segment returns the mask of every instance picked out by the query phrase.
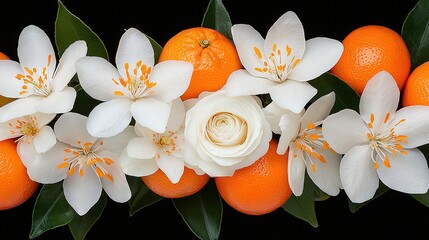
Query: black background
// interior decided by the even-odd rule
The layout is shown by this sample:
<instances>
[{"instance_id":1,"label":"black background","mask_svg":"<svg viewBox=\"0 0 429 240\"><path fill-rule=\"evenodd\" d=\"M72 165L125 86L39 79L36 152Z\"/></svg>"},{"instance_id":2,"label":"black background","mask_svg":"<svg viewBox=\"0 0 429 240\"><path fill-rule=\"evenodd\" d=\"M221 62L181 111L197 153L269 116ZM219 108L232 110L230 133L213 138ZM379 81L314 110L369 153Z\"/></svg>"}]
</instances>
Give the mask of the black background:
<instances>
[{"instance_id":1,"label":"black background","mask_svg":"<svg viewBox=\"0 0 429 240\"><path fill-rule=\"evenodd\" d=\"M233 210L225 202L220 239L234 239L239 237L249 239L272 239L355 238L410 239L420 236L425 237L429 223L429 209L407 194L390 191L366 205L355 213L349 211L347 198L342 190L340 195L321 202L316 202L316 210L319 226L316 228L280 209L262 216L249 216ZM389 27L400 33L403 21L418 1L314 1L278 1L274 0L242 1L224 0L224 5L230 14L232 23L246 23L251 25L264 36L271 25L284 13L290 10L295 11L303 24L307 39L319 36L334 38L341 41L351 30L364 25L375 24ZM181 30L200 25L209 1L163 1L159 0L145 1L131 1L127 0L107 1L63 0L64 5L84 22L101 38L109 52L110 60L114 57L119 39L126 28L135 27L153 38L162 46L171 37ZM86 239L197 239L175 210L171 200L165 199L150 206L129 217L127 204L115 203L109 199L105 211L88 234ZM54 41L54 25L57 8L57 0L34 1L0 1L0 51L17 61L16 51L19 34L24 27L30 24L39 25ZM8 235L13 239L27 239L31 226L31 215L37 193L25 203L13 209L0 212L0 239L9 239ZM73 239L67 225L43 233L38 239Z\"/></svg>"}]
</instances>

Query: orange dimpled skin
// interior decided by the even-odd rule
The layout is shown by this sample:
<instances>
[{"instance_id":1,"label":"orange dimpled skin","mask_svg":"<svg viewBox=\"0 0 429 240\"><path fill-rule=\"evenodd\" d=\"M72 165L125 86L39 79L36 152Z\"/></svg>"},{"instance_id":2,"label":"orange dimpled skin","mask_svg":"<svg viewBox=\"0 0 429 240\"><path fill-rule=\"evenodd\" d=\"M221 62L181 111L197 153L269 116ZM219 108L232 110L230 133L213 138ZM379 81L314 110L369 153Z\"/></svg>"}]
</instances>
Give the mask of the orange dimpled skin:
<instances>
[{"instance_id":1,"label":"orange dimpled skin","mask_svg":"<svg viewBox=\"0 0 429 240\"><path fill-rule=\"evenodd\" d=\"M147 176L142 177L143 181L148 188L160 196L167 198L179 198L189 196L196 193L200 190L206 185L210 178L207 174L201 175L196 174L194 170L185 167L184 172L178 183L174 184L167 177L162 170L158 169L154 174Z\"/></svg>"},{"instance_id":2,"label":"orange dimpled skin","mask_svg":"<svg viewBox=\"0 0 429 240\"><path fill-rule=\"evenodd\" d=\"M336 65L329 71L344 81L360 95L361 95L368 81L377 73L384 70L390 73L395 80L400 90L402 90L409 75L411 67L411 60L409 51L402 37L398 33L391 29L383 26L375 25L368 25L356 29L349 33L342 42L344 47L343 53Z\"/></svg>"},{"instance_id":3,"label":"orange dimpled skin","mask_svg":"<svg viewBox=\"0 0 429 240\"><path fill-rule=\"evenodd\" d=\"M194 28L186 29L178 33L168 40L162 50L159 58L159 62L170 60L182 60L190 62L194 65L194 69L191 81L189 87L181 97L182 101L191 98L197 98L200 93L204 91L216 91L222 88L225 84L230 74L234 71L243 68L236 49L232 42L221 33L213 29L202 27L196 27Z\"/></svg>"},{"instance_id":4,"label":"orange dimpled skin","mask_svg":"<svg viewBox=\"0 0 429 240\"><path fill-rule=\"evenodd\" d=\"M0 141L0 210L7 210L18 206L27 201L36 191L38 189L39 183L32 181L28 176L26 168L21 161L16 149L17 145L14 139L9 139Z\"/></svg>"},{"instance_id":5,"label":"orange dimpled skin","mask_svg":"<svg viewBox=\"0 0 429 240\"><path fill-rule=\"evenodd\" d=\"M407 80L404 88L402 94L402 102L403 106L420 105L424 105L429 106L429 60L414 69Z\"/></svg>"},{"instance_id":6,"label":"orange dimpled skin","mask_svg":"<svg viewBox=\"0 0 429 240\"><path fill-rule=\"evenodd\" d=\"M292 193L288 181L287 165L288 161L287 154L279 156L276 152L278 142L272 139L268 152L253 164L247 167L238 170L230 177L215 177L215 182L220 195L229 206L242 213L250 215L260 215L267 214L279 208L288 200Z\"/></svg>"},{"instance_id":7,"label":"orange dimpled skin","mask_svg":"<svg viewBox=\"0 0 429 240\"><path fill-rule=\"evenodd\" d=\"M9 60L10 58L6 55L4 53L0 52L0 60Z\"/></svg>"}]
</instances>

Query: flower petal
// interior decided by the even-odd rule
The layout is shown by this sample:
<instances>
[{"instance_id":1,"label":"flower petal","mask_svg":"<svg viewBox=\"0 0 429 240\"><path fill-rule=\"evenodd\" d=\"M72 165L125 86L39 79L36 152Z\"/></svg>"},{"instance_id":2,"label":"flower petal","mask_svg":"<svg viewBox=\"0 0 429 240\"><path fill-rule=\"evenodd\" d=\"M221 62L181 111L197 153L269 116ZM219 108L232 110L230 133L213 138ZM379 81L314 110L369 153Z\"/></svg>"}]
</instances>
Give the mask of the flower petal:
<instances>
[{"instance_id":1,"label":"flower petal","mask_svg":"<svg viewBox=\"0 0 429 240\"><path fill-rule=\"evenodd\" d=\"M289 110L293 112L298 113L302 111L307 103L316 95L317 89L312 86L306 82L300 82L292 80L288 80L270 89L270 95L273 101L281 107Z\"/></svg>"},{"instance_id":2,"label":"flower petal","mask_svg":"<svg viewBox=\"0 0 429 240\"><path fill-rule=\"evenodd\" d=\"M321 155L326 162L323 162L317 158L312 155L310 157L315 165L315 172L310 164L307 165L307 172L309 176L316 185L323 191L328 194L332 196L338 195L342 186L340 178L340 162L342 155L334 153L331 149L324 150L319 148L315 148L316 153Z\"/></svg>"},{"instance_id":3,"label":"flower petal","mask_svg":"<svg viewBox=\"0 0 429 240\"><path fill-rule=\"evenodd\" d=\"M102 186L100 180L93 170L88 166L84 165L83 168L84 173L81 177L77 172L65 178L63 184L64 194L67 201L80 216L84 215L96 204L100 197L102 192Z\"/></svg>"},{"instance_id":4,"label":"flower petal","mask_svg":"<svg viewBox=\"0 0 429 240\"><path fill-rule=\"evenodd\" d=\"M279 124L281 131L281 135L279 141L277 150L277 154L281 155L285 154L288 146L292 139L296 138L298 135L301 123L300 121L301 115L302 114L297 114L290 111L288 111L289 113L283 115L280 120Z\"/></svg>"},{"instance_id":5,"label":"flower petal","mask_svg":"<svg viewBox=\"0 0 429 240\"><path fill-rule=\"evenodd\" d=\"M101 103L94 108L90 113L88 117L87 125L87 129L89 133L93 136L100 137L110 137L120 133L130 124L132 117L130 109L132 108L133 103L131 100L124 98L118 99L113 99L109 101Z\"/></svg>"},{"instance_id":6,"label":"flower petal","mask_svg":"<svg viewBox=\"0 0 429 240\"><path fill-rule=\"evenodd\" d=\"M35 97L31 96L32 97L21 98L23 99L17 99L5 105L0 108L0 122L3 123L11 120L17 118L32 114L37 112L37 108L43 99L39 97Z\"/></svg>"},{"instance_id":7,"label":"flower petal","mask_svg":"<svg viewBox=\"0 0 429 240\"><path fill-rule=\"evenodd\" d=\"M341 42L334 39L327 38L321 37L311 39L307 40L306 45L305 52L301 60L291 72L288 78L298 81L308 81L314 79L319 76L328 71L337 63L342 54L344 48Z\"/></svg>"},{"instance_id":8,"label":"flower petal","mask_svg":"<svg viewBox=\"0 0 429 240\"><path fill-rule=\"evenodd\" d=\"M279 125L281 117L286 114L286 115L291 114L296 114L286 109L280 107L274 102L272 102L266 106L263 110L265 117L265 118L270 125L271 130L276 134L281 134L281 130Z\"/></svg>"},{"instance_id":9,"label":"flower petal","mask_svg":"<svg viewBox=\"0 0 429 240\"><path fill-rule=\"evenodd\" d=\"M305 129L311 123L315 123L321 121L323 121L330 113L335 102L335 92L332 92L328 94L321 97L309 106L302 117L301 122L301 131Z\"/></svg>"},{"instance_id":10,"label":"flower petal","mask_svg":"<svg viewBox=\"0 0 429 240\"><path fill-rule=\"evenodd\" d=\"M156 145L152 139L150 138L142 138L136 137L138 138L134 138L129 141L126 149L128 156L132 158L143 159L149 159L154 158L158 149Z\"/></svg>"},{"instance_id":11,"label":"flower petal","mask_svg":"<svg viewBox=\"0 0 429 240\"><path fill-rule=\"evenodd\" d=\"M37 153L35 149L33 144L28 144L25 142L19 142L17 150L20 157L27 168L27 172L30 178L34 181L44 184L49 184L58 182L62 180L67 177L67 168L58 168L59 165L64 162L64 149L69 148L69 146L65 144L59 142L55 145L48 151L44 153Z\"/></svg>"},{"instance_id":12,"label":"flower petal","mask_svg":"<svg viewBox=\"0 0 429 240\"><path fill-rule=\"evenodd\" d=\"M378 129L384 122L388 113L390 119L394 119L396 110L397 110L399 101L400 93L399 89L395 81L391 75L386 71L381 71L373 76L368 82L361 96L360 105L359 103L360 114L364 120L368 123L370 123L372 117L374 120L372 124L374 129Z\"/></svg>"},{"instance_id":13,"label":"flower petal","mask_svg":"<svg viewBox=\"0 0 429 240\"><path fill-rule=\"evenodd\" d=\"M325 139L333 150L335 150L337 153L344 154L350 150L353 146L368 144L368 137L365 135L368 131L363 121L358 113L352 110L348 109L344 109L327 117L323 122L322 128L322 132Z\"/></svg>"},{"instance_id":14,"label":"flower petal","mask_svg":"<svg viewBox=\"0 0 429 240\"><path fill-rule=\"evenodd\" d=\"M264 40L260 33L251 26L246 24L236 24L232 26L231 31L233 39L235 45L241 62L245 69L252 75L256 77L266 78L270 79L271 78L269 74L265 72L254 70L257 69L262 69L265 67L263 63L268 61L264 53Z\"/></svg>"},{"instance_id":15,"label":"flower petal","mask_svg":"<svg viewBox=\"0 0 429 240\"><path fill-rule=\"evenodd\" d=\"M133 116L137 123L144 127L146 127L156 132L161 133L165 132L171 108L170 104L165 103L158 100L154 98L141 98L132 104L131 109L132 116Z\"/></svg>"},{"instance_id":16,"label":"flower petal","mask_svg":"<svg viewBox=\"0 0 429 240\"><path fill-rule=\"evenodd\" d=\"M184 161L181 159L174 157L176 156L165 154L167 153L161 153L161 157L155 159L159 167L169 179L173 184L176 184L180 179L183 174L184 170Z\"/></svg>"},{"instance_id":17,"label":"flower petal","mask_svg":"<svg viewBox=\"0 0 429 240\"><path fill-rule=\"evenodd\" d=\"M423 194L427 192L429 187L429 171L427 162L425 157L421 151L417 148L407 150L408 154L404 155L399 153L396 157L388 153L391 168L388 168L381 164L377 171L381 181L388 187L394 190L410 194Z\"/></svg>"},{"instance_id":18,"label":"flower petal","mask_svg":"<svg viewBox=\"0 0 429 240\"><path fill-rule=\"evenodd\" d=\"M257 77L250 74L245 70L241 69L235 71L231 73L224 88L228 96L242 96L262 94L268 93L272 87L273 87L279 84L275 82L265 78Z\"/></svg>"},{"instance_id":19,"label":"flower petal","mask_svg":"<svg viewBox=\"0 0 429 240\"><path fill-rule=\"evenodd\" d=\"M350 200L355 203L361 203L371 199L374 195L379 185L379 178L370 157L371 151L370 147L367 145L362 146L356 146L351 149L344 156L341 161L340 168L340 178L343 185L345 191Z\"/></svg>"},{"instance_id":20,"label":"flower petal","mask_svg":"<svg viewBox=\"0 0 429 240\"><path fill-rule=\"evenodd\" d=\"M34 137L33 141L36 152L41 153L43 153L49 150L56 144L56 139L57 141L55 134L53 130L50 126L44 126L39 129L39 131Z\"/></svg>"},{"instance_id":21,"label":"flower petal","mask_svg":"<svg viewBox=\"0 0 429 240\"><path fill-rule=\"evenodd\" d=\"M218 164L214 162L203 161L199 161L198 164L198 165L200 168L202 170L211 177L216 177L231 176L234 174L235 170L235 168L225 167Z\"/></svg>"},{"instance_id":22,"label":"flower petal","mask_svg":"<svg viewBox=\"0 0 429 240\"><path fill-rule=\"evenodd\" d=\"M277 55L277 52L273 52L281 49L283 54L280 55L282 63L286 63L288 64L292 62L302 58L306 47L304 32L303 26L297 15L293 11L288 11L281 16L273 25L268 31L265 41L264 48L266 56L270 56L273 53ZM290 49L288 51L285 49Z\"/></svg>"},{"instance_id":23,"label":"flower petal","mask_svg":"<svg viewBox=\"0 0 429 240\"><path fill-rule=\"evenodd\" d=\"M167 128L167 131L176 132L178 131L180 127L184 125L185 114L186 114L185 108L183 103L181 99L180 98L176 98L176 99L172 101L170 114L169 117L166 128Z\"/></svg>"},{"instance_id":24,"label":"flower petal","mask_svg":"<svg viewBox=\"0 0 429 240\"><path fill-rule=\"evenodd\" d=\"M71 111L74 105L74 104L76 97L76 91L74 88L70 87L65 87L62 91L54 92L50 93L48 97L42 98L42 99L41 103L37 106L37 111L44 113L63 113Z\"/></svg>"},{"instance_id":25,"label":"flower petal","mask_svg":"<svg viewBox=\"0 0 429 240\"><path fill-rule=\"evenodd\" d=\"M121 90L122 85L116 85L114 81L118 82L121 77L117 69L109 62L105 59L100 57L93 57L87 56L81 58L77 60L75 65L80 84L85 92L93 98L102 101L106 101L119 97L114 94L117 89Z\"/></svg>"},{"instance_id":26,"label":"flower petal","mask_svg":"<svg viewBox=\"0 0 429 240\"><path fill-rule=\"evenodd\" d=\"M158 63L154 67L152 73L150 76L150 81L157 84L151 90L154 92L150 96L159 100L165 103L169 103L176 98L180 97L187 89L190 83L191 78L193 73L194 66L190 62L184 61L169 60Z\"/></svg>"},{"instance_id":27,"label":"flower petal","mask_svg":"<svg viewBox=\"0 0 429 240\"><path fill-rule=\"evenodd\" d=\"M119 156L126 147L128 143L132 138L137 137L133 126L128 126L121 132L114 136L106 138L102 138L103 144L103 149L105 149L115 153Z\"/></svg>"},{"instance_id":28,"label":"flower petal","mask_svg":"<svg viewBox=\"0 0 429 240\"><path fill-rule=\"evenodd\" d=\"M123 151L120 157L119 163L123 172L128 175L137 177L146 176L150 175L156 172L159 168L154 158L148 159L142 159L132 158L128 156L127 151Z\"/></svg>"},{"instance_id":29,"label":"flower petal","mask_svg":"<svg viewBox=\"0 0 429 240\"><path fill-rule=\"evenodd\" d=\"M295 142L291 143L289 147L288 160L288 178L289 184L294 195L297 196L303 195L302 194L304 186L305 169L305 162L302 153L302 151L296 151L296 147Z\"/></svg>"},{"instance_id":30,"label":"flower petal","mask_svg":"<svg viewBox=\"0 0 429 240\"><path fill-rule=\"evenodd\" d=\"M14 122L23 121L27 120L23 117L20 118L12 119L11 121L0 123L0 141L2 141L6 139L15 138L19 137L23 135L21 131L16 131L16 129L14 129L17 124L14 124ZM11 126L8 124L12 124Z\"/></svg>"},{"instance_id":31,"label":"flower petal","mask_svg":"<svg viewBox=\"0 0 429 240\"><path fill-rule=\"evenodd\" d=\"M51 113L53 114L47 114L39 112L37 112L33 114L33 116L37 121L37 127L41 127L48 124L55 118L57 114ZM29 118L28 115L27 118Z\"/></svg>"},{"instance_id":32,"label":"flower petal","mask_svg":"<svg viewBox=\"0 0 429 240\"><path fill-rule=\"evenodd\" d=\"M83 147L78 142L79 140L82 144L86 142L94 142L98 139L92 136L86 131L87 117L77 113L70 112L62 114L59 118L55 123L54 127L54 131L58 140L61 142L66 143L72 146L80 148Z\"/></svg>"},{"instance_id":33,"label":"flower petal","mask_svg":"<svg viewBox=\"0 0 429 240\"><path fill-rule=\"evenodd\" d=\"M394 126L394 132L398 135L403 135L407 136L406 142L401 143L402 146L406 148L413 148L424 145L429 143L429 106L414 106L404 107L398 110L395 115L395 120L392 121L388 129ZM401 121L404 119L406 121Z\"/></svg>"},{"instance_id":34,"label":"flower petal","mask_svg":"<svg viewBox=\"0 0 429 240\"><path fill-rule=\"evenodd\" d=\"M148 38L142 32L135 28L128 28L125 32L121 37L118 47L115 60L118 69L121 76L126 77L127 74L124 66L127 62L132 70L137 62L142 61L142 64L148 67L154 66L154 52L151 44Z\"/></svg>"},{"instance_id":35,"label":"flower petal","mask_svg":"<svg viewBox=\"0 0 429 240\"><path fill-rule=\"evenodd\" d=\"M64 89L76 73L75 62L80 58L85 56L87 52L87 47L86 42L82 40L78 40L73 43L66 49L62 55L57 68L54 74L52 85L54 92L61 91Z\"/></svg>"},{"instance_id":36,"label":"flower petal","mask_svg":"<svg viewBox=\"0 0 429 240\"><path fill-rule=\"evenodd\" d=\"M100 178L103 188L107 194L112 200L116 202L123 203L129 200L131 196L131 191L126 178L125 174L123 173L117 160L118 160L119 156L114 153L109 151L104 150L96 153L102 158L108 158L114 161L112 163L103 165L108 174L112 177L113 181L110 181L105 177Z\"/></svg>"},{"instance_id":37,"label":"flower petal","mask_svg":"<svg viewBox=\"0 0 429 240\"><path fill-rule=\"evenodd\" d=\"M18 74L27 75L23 71L19 63L11 60L2 60L0 63L0 95L11 98L20 98L25 97L29 95L29 93L24 94L22 87L24 82L15 78Z\"/></svg>"},{"instance_id":38,"label":"flower petal","mask_svg":"<svg viewBox=\"0 0 429 240\"><path fill-rule=\"evenodd\" d=\"M48 81L50 81L55 69L56 65L56 55L51 42L47 34L43 30L38 27L33 25L29 25L23 29L19 37L17 54L18 54L19 61L22 67L27 67L30 69L36 68L38 72L42 72L45 66L46 68L46 73L48 77Z\"/></svg>"}]
</instances>

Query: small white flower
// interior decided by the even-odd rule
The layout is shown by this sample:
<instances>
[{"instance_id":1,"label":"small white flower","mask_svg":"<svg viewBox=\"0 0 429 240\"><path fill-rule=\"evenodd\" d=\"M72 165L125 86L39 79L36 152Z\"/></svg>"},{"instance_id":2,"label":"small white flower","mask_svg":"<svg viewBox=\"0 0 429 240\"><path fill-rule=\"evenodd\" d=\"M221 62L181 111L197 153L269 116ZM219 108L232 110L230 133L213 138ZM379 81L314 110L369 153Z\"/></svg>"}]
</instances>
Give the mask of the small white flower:
<instances>
[{"instance_id":1,"label":"small white flower","mask_svg":"<svg viewBox=\"0 0 429 240\"><path fill-rule=\"evenodd\" d=\"M338 153L345 154L341 161L340 168L340 176L345 191L351 201L356 203L360 203L371 199L378 188L380 179L388 187L394 190L411 194L422 194L427 192L429 187L429 171L426 158L417 147L429 143L429 106L415 106L403 107L397 111L400 96L400 92L395 81L388 72L382 71L373 76L367 84L361 96L359 108L360 114L350 109L346 109L327 117L322 126L323 134L331 147Z\"/></svg>"},{"instance_id":2,"label":"small white flower","mask_svg":"<svg viewBox=\"0 0 429 240\"><path fill-rule=\"evenodd\" d=\"M117 162L118 161L120 152L124 149L129 140L134 134L133 128L130 126L121 133L113 137L101 139L91 136L86 130L87 117L73 112L69 112L61 115L54 125L54 131L57 137L58 141L47 153L28 152L20 156L25 162L29 163L27 167L27 171L31 179L40 183L45 184L55 183L64 180L63 185L65 197L68 202L80 216L87 213L92 206L97 202L101 195L103 188L111 199L117 202L127 202L132 195L125 176Z\"/></svg>"},{"instance_id":3,"label":"small white flower","mask_svg":"<svg viewBox=\"0 0 429 240\"><path fill-rule=\"evenodd\" d=\"M337 40L321 37L314 38L306 41L302 24L294 12L288 11L279 18L268 31L265 40L252 26L245 24L236 24L231 27L232 35L241 61L245 69L237 70L230 75L225 88L229 96L252 95L269 93L273 101L281 107L294 112L298 114L318 91L307 82L330 70L338 61L343 51L343 44Z\"/></svg>"},{"instance_id":4,"label":"small white flower","mask_svg":"<svg viewBox=\"0 0 429 240\"><path fill-rule=\"evenodd\" d=\"M56 69L56 56L52 45L46 33L38 27L30 25L23 29L19 37L18 48L18 56L20 63L10 60L0 61L0 95L11 98L19 98L14 101L0 108L0 122L6 122L12 119L32 114L37 112L46 113L62 113L70 111L73 107L76 96L76 92L74 88L66 86L76 73L75 66L76 60L86 55L87 47L85 41L76 41L67 48L63 54Z\"/></svg>"},{"instance_id":5,"label":"small white flower","mask_svg":"<svg viewBox=\"0 0 429 240\"><path fill-rule=\"evenodd\" d=\"M129 125L133 117L138 124L161 134L165 131L171 107L171 101L181 96L189 86L194 67L190 62L170 60L159 63L154 66L154 51L148 38L141 32L134 28L130 28L121 36L116 56L116 68L105 59L98 57L85 57L76 62L77 72L82 88L93 98L104 102L94 108L89 115L87 128L91 135L99 137L108 137L116 135Z\"/></svg>"},{"instance_id":6,"label":"small white flower","mask_svg":"<svg viewBox=\"0 0 429 240\"><path fill-rule=\"evenodd\" d=\"M16 141L18 142L17 149L19 154L22 151L27 151L27 147L34 148L37 152L42 153L47 151L54 146L56 142L56 138L54 132L51 127L47 125L55 118L56 114L49 114L35 113L35 114L22 117L10 120L4 123L0 123L0 141L7 139L13 138L17 138Z\"/></svg>"},{"instance_id":7,"label":"small white flower","mask_svg":"<svg viewBox=\"0 0 429 240\"><path fill-rule=\"evenodd\" d=\"M184 139L183 132L185 113L185 108L179 97L172 102L172 109L167 126L167 130L163 133L157 133L138 124L135 125L135 129L138 136L130 141L120 157L120 164L125 174L138 177L150 175L160 169L165 173L172 183L177 183L180 179L183 173L185 164L183 157Z\"/></svg>"},{"instance_id":8,"label":"small white flower","mask_svg":"<svg viewBox=\"0 0 429 240\"><path fill-rule=\"evenodd\" d=\"M204 97L205 93L199 96L200 98L196 104L186 112L185 125L185 138L187 142L185 150L185 161L190 165L199 168L211 177L222 176L231 176L238 169L248 166L252 164L266 153L268 149L272 134L269 124L265 119L261 106L257 102L252 96L229 97L223 91L219 91Z\"/></svg>"},{"instance_id":9,"label":"small white flower","mask_svg":"<svg viewBox=\"0 0 429 240\"><path fill-rule=\"evenodd\" d=\"M331 93L320 98L310 105L307 110L300 113L295 113L279 107L276 103L272 102L264 109L267 119L270 123L273 132L281 135L280 138L277 151L278 154L285 154L288 148L288 178L292 191L295 196L300 196L303 191L306 168L308 174L314 183L324 192L332 196L336 196L342 187L339 174L339 170L341 155L334 152L325 140L322 134L322 129L320 126L329 114L335 102L335 94Z\"/></svg>"}]
</instances>

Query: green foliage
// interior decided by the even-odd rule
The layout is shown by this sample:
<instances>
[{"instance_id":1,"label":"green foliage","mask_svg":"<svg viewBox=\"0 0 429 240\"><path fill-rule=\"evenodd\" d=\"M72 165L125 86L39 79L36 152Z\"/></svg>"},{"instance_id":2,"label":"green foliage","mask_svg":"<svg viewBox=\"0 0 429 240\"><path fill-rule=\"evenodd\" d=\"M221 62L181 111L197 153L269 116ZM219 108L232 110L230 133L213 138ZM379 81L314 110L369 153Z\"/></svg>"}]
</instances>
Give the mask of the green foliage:
<instances>
[{"instance_id":1,"label":"green foliage","mask_svg":"<svg viewBox=\"0 0 429 240\"><path fill-rule=\"evenodd\" d=\"M55 184L47 184L43 185L36 200L33 210L31 231L28 238L35 238L39 236L43 233L51 229L61 226L65 225L72 221L76 214L76 213L73 209L68 203L64 196L62 185L62 181Z\"/></svg>"},{"instance_id":2,"label":"green foliage","mask_svg":"<svg viewBox=\"0 0 429 240\"><path fill-rule=\"evenodd\" d=\"M352 213L356 212L359 209L369 203L373 201L385 193L390 189L386 186L380 181L379 186L379 187L376 192L373 198L369 200L362 203L354 203L349 200L349 208Z\"/></svg>"},{"instance_id":3,"label":"green foliage","mask_svg":"<svg viewBox=\"0 0 429 240\"><path fill-rule=\"evenodd\" d=\"M223 4L221 0L211 0L208 5L208 7L204 15L202 26L205 27L217 30L225 36L232 41L232 37L231 30L232 25L230 17L228 12Z\"/></svg>"},{"instance_id":4,"label":"green foliage","mask_svg":"<svg viewBox=\"0 0 429 240\"><path fill-rule=\"evenodd\" d=\"M190 196L182 198L173 199L174 205L188 226L197 237L204 240L211 240L218 239L219 237L221 226L223 209L222 202L213 180L211 179L202 190Z\"/></svg>"},{"instance_id":5,"label":"green foliage","mask_svg":"<svg viewBox=\"0 0 429 240\"><path fill-rule=\"evenodd\" d=\"M129 184L132 194L131 198L128 202L130 210L129 211L129 215L132 216L138 211L146 207L163 199L164 198L158 195L153 192L145 185L140 177L135 177L127 176L127 180Z\"/></svg>"}]
</instances>

